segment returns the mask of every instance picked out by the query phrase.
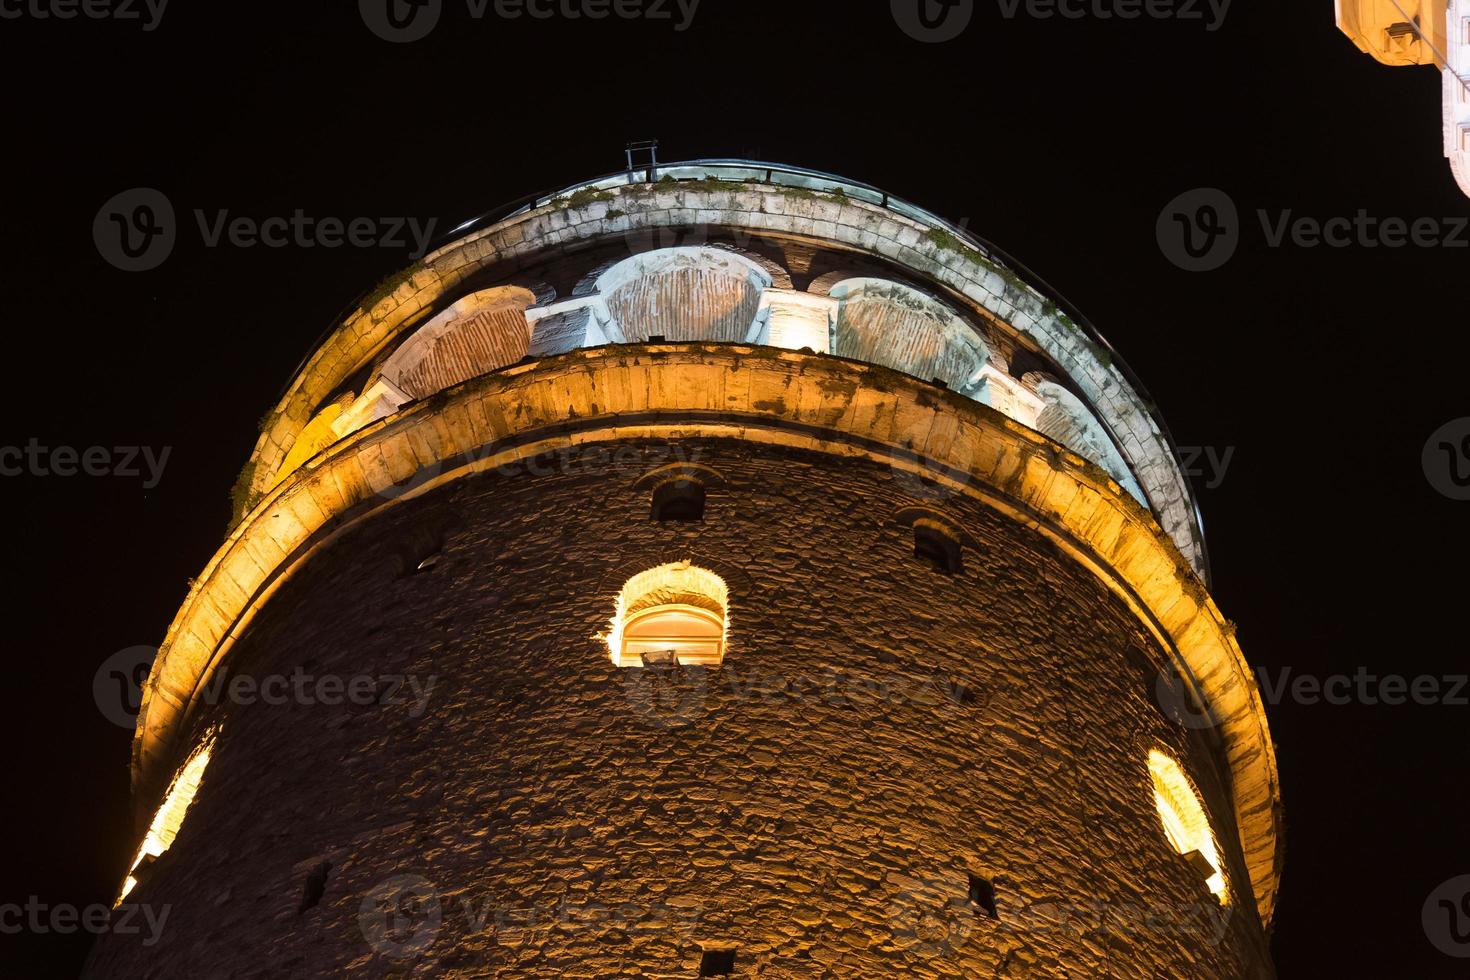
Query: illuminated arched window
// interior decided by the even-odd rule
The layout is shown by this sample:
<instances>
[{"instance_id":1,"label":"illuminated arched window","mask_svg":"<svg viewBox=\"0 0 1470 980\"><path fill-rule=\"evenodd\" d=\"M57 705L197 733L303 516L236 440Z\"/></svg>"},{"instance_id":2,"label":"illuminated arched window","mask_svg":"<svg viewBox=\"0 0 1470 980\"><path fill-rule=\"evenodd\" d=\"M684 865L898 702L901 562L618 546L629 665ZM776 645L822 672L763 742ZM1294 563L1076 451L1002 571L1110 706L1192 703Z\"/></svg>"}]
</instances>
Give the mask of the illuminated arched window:
<instances>
[{"instance_id":1,"label":"illuminated arched window","mask_svg":"<svg viewBox=\"0 0 1470 980\"><path fill-rule=\"evenodd\" d=\"M1150 751L1149 762L1157 809L1169 842L1206 880L1207 888L1223 903L1228 902L1228 890L1216 841L1198 793L1177 763L1161 752Z\"/></svg>"},{"instance_id":2,"label":"illuminated arched window","mask_svg":"<svg viewBox=\"0 0 1470 980\"><path fill-rule=\"evenodd\" d=\"M659 566L637 574L626 582L618 598L611 631L605 637L613 663L627 667L651 665L719 665L723 659L727 626L728 589L721 576L685 561Z\"/></svg>"},{"instance_id":3,"label":"illuminated arched window","mask_svg":"<svg viewBox=\"0 0 1470 980\"><path fill-rule=\"evenodd\" d=\"M195 796L212 751L214 742L212 737L207 739L191 756L175 777L161 805L155 815L146 836L131 866L116 903L121 903L137 884L141 869L149 865L171 846L181 826L187 811Z\"/></svg>"}]
</instances>

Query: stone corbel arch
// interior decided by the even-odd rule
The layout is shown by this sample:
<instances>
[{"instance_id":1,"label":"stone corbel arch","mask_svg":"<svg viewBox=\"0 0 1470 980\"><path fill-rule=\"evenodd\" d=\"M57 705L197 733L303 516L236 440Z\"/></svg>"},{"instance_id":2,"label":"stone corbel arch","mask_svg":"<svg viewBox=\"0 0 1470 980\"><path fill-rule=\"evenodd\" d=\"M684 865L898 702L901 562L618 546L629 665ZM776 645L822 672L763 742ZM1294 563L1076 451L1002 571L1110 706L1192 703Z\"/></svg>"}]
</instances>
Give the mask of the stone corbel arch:
<instances>
[{"instance_id":1,"label":"stone corbel arch","mask_svg":"<svg viewBox=\"0 0 1470 980\"><path fill-rule=\"evenodd\" d=\"M880 364L927 381L940 380L953 390L968 393L977 385L990 356L988 344L978 331L941 301L915 288L890 280L871 278L846 279L831 286L829 292L838 304L834 354L840 356Z\"/></svg>"},{"instance_id":2,"label":"stone corbel arch","mask_svg":"<svg viewBox=\"0 0 1470 980\"><path fill-rule=\"evenodd\" d=\"M473 293L459 300L418 329L383 364L378 373L415 401L493 370L519 362L529 351L530 330L524 312L538 302L536 294L520 286L503 286Z\"/></svg>"},{"instance_id":3,"label":"stone corbel arch","mask_svg":"<svg viewBox=\"0 0 1470 980\"><path fill-rule=\"evenodd\" d=\"M643 342L650 336L663 336L670 342L707 341L746 342L760 310L762 294L776 282L765 266L738 252L713 246L665 248L635 255L604 269L595 280L597 294L601 296L611 317L627 342Z\"/></svg>"},{"instance_id":4,"label":"stone corbel arch","mask_svg":"<svg viewBox=\"0 0 1470 980\"><path fill-rule=\"evenodd\" d=\"M1036 430L1062 444L1072 451L1102 467L1131 495L1143 505L1148 506L1147 498L1135 477L1096 416L1082 401L1060 384L1050 380L1038 380L1033 388L1044 405L1036 419Z\"/></svg>"}]
</instances>

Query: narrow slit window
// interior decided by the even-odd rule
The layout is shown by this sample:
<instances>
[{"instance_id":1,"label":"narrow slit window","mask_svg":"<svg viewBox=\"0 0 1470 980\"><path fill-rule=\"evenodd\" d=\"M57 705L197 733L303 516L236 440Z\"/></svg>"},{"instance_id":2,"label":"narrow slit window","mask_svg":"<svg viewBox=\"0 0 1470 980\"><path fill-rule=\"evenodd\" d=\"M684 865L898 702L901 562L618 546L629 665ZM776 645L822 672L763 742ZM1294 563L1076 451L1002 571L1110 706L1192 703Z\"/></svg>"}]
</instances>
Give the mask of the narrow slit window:
<instances>
[{"instance_id":1,"label":"narrow slit window","mask_svg":"<svg viewBox=\"0 0 1470 980\"><path fill-rule=\"evenodd\" d=\"M919 561L946 575L955 575L963 570L962 549L959 541L937 522L921 520L914 523L914 557Z\"/></svg>"},{"instance_id":2,"label":"narrow slit window","mask_svg":"<svg viewBox=\"0 0 1470 980\"><path fill-rule=\"evenodd\" d=\"M202 777L210 759L214 743L212 738L205 741L191 756L175 777L161 805L155 814L148 831L132 863L115 905L121 903L135 887L152 865L172 844L197 793Z\"/></svg>"},{"instance_id":3,"label":"narrow slit window","mask_svg":"<svg viewBox=\"0 0 1470 980\"><path fill-rule=\"evenodd\" d=\"M1173 848L1204 881L1211 893L1223 904L1228 903L1229 894L1214 834L1197 792L1178 764L1172 758L1153 750L1148 758L1156 805L1166 837Z\"/></svg>"},{"instance_id":4,"label":"narrow slit window","mask_svg":"<svg viewBox=\"0 0 1470 980\"><path fill-rule=\"evenodd\" d=\"M313 867L307 876L304 887L302 899L298 909L298 915L303 913L317 906L324 895L328 878L332 865L330 861L323 861Z\"/></svg>"},{"instance_id":5,"label":"narrow slit window","mask_svg":"<svg viewBox=\"0 0 1470 980\"><path fill-rule=\"evenodd\" d=\"M727 976L732 975L734 971L737 949L709 949L704 951L701 959L699 977Z\"/></svg>"},{"instance_id":6,"label":"narrow slit window","mask_svg":"<svg viewBox=\"0 0 1470 980\"><path fill-rule=\"evenodd\" d=\"M992 881L978 875L970 874L968 895L971 903L989 919L999 919L998 914L995 889Z\"/></svg>"},{"instance_id":7,"label":"narrow slit window","mask_svg":"<svg viewBox=\"0 0 1470 980\"><path fill-rule=\"evenodd\" d=\"M674 479L661 484L653 491L652 508L652 519L659 522L699 523L704 519L706 503L706 489L699 481L687 479Z\"/></svg>"}]
</instances>

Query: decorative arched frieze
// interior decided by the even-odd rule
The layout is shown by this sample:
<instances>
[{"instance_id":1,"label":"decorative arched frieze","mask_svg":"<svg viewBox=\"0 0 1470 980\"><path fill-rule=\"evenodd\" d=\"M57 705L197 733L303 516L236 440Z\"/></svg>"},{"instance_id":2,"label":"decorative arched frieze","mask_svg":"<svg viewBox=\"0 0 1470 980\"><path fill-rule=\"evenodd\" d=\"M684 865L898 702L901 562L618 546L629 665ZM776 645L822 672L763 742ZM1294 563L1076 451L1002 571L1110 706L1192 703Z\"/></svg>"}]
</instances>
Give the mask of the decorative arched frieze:
<instances>
[{"instance_id":1,"label":"decorative arched frieze","mask_svg":"<svg viewBox=\"0 0 1470 980\"><path fill-rule=\"evenodd\" d=\"M975 389L990 355L986 343L975 329L936 298L901 283L879 279L853 279L833 285L830 294L838 303L834 353L841 356L883 365L925 380L939 380L955 391L969 393Z\"/></svg>"}]
</instances>

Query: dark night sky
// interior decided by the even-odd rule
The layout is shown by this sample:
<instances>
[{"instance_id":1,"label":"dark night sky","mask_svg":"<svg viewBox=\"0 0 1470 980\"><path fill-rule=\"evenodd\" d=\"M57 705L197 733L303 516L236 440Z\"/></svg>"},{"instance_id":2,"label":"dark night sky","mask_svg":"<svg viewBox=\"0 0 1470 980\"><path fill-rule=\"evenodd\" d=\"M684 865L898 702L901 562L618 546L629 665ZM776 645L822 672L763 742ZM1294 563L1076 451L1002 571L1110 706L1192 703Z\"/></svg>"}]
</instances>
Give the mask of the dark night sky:
<instances>
[{"instance_id":1,"label":"dark night sky","mask_svg":"<svg viewBox=\"0 0 1470 980\"><path fill-rule=\"evenodd\" d=\"M185 217L196 208L245 215L417 216L447 228L512 198L619 168L626 139L658 136L665 160L743 155L830 170L878 185L969 226L1026 261L1090 316L1148 385L1181 445L1235 449L1225 481L1199 493L1214 562L1215 595L1254 665L1274 672L1448 674L1466 672L1463 572L1470 504L1445 499L1427 483L1419 457L1431 431L1469 413L1465 285L1470 249L1267 248L1254 212L1442 218L1470 214L1441 155L1437 74L1378 66L1335 30L1331 0L1239 0L1217 33L1197 23L1007 20L986 0L963 38L921 45L900 32L883 1L705 0L687 33L666 22L471 21L458 1L429 41L394 47L368 33L354 5L175 3L153 33L119 22L0 20L5 110L5 444L172 447L163 481L152 491L130 478L6 477L12 723L7 808L13 818L0 901L107 902L136 842L127 803L128 732L101 717L90 690L98 664L119 648L155 643L225 532L228 489L251 449L258 423L317 336L354 295L406 261L404 250L204 248L190 220L171 259L157 271L126 275L103 262L91 242L92 217L112 194L138 185L162 189ZM1466 970L1426 941L1420 907L1436 885L1470 870L1464 815L1468 707L1284 704L1270 708L1287 808L1287 869L1273 945L1282 977L1453 977ZM1222 271L1191 275L1166 262L1155 241L1155 217L1173 196L1201 185L1226 189L1247 217L1241 251ZM89 936L0 936L0 976L74 977Z\"/></svg>"}]
</instances>

